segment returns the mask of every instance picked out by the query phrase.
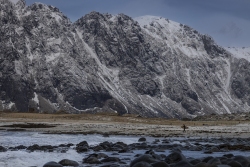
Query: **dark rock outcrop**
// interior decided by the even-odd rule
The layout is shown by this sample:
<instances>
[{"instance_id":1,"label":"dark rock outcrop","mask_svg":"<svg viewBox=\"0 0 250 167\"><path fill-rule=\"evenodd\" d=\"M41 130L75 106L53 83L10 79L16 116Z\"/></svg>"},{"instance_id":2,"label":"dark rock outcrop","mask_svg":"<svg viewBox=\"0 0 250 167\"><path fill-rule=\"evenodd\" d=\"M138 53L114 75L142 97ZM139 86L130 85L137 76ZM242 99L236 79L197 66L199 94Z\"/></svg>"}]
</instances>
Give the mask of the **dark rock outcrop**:
<instances>
[{"instance_id":1,"label":"dark rock outcrop","mask_svg":"<svg viewBox=\"0 0 250 167\"><path fill-rule=\"evenodd\" d=\"M113 112L121 115L126 113L137 114L146 117L155 117L180 118L215 113L236 113L248 111L250 103L249 64L247 60L233 57L231 53L216 44L211 37L199 33L190 27L159 17L147 16L133 19L123 14L114 15L91 12L73 23L57 8L40 3L36 3L26 7L25 0L20 0L16 5L7 0L0 0L0 37L0 110L8 110L26 112L36 112L53 113L59 110L63 110L72 113L88 112L92 113L101 112Z\"/></svg>"}]
</instances>

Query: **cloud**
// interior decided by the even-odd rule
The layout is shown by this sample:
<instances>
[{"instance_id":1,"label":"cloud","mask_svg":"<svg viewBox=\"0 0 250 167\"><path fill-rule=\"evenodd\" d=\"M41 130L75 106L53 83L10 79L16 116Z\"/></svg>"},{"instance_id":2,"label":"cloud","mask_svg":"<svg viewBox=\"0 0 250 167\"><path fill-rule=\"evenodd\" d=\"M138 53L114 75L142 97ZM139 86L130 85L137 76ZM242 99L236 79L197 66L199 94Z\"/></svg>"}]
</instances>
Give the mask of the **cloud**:
<instances>
[{"instance_id":1,"label":"cloud","mask_svg":"<svg viewBox=\"0 0 250 167\"><path fill-rule=\"evenodd\" d=\"M242 47L244 46L249 47L250 41L250 35L249 31L250 27L250 22L244 19L241 19L237 17L233 17L229 15L217 15L213 17L210 17L212 18L206 20L207 23L212 25L207 25L206 29L204 28L207 32L210 35L214 38L217 43L223 46L238 47Z\"/></svg>"},{"instance_id":2,"label":"cloud","mask_svg":"<svg viewBox=\"0 0 250 167\"><path fill-rule=\"evenodd\" d=\"M240 36L241 32L242 31L240 27L238 27L236 23L232 22L230 23L229 23L224 26L220 29L219 30L218 32L225 35L229 35L234 37L236 38Z\"/></svg>"}]
</instances>

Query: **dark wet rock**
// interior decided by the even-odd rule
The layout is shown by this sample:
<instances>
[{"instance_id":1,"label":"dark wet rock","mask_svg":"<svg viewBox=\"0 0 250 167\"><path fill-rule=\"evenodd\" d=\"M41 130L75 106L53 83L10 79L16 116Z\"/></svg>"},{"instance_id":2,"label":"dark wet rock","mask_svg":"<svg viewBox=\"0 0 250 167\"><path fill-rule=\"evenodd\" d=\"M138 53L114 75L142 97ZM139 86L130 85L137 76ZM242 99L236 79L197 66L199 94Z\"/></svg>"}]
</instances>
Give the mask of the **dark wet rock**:
<instances>
[{"instance_id":1,"label":"dark wet rock","mask_svg":"<svg viewBox=\"0 0 250 167\"><path fill-rule=\"evenodd\" d=\"M83 158L83 163L94 164L101 164L101 163L96 156L90 155L90 156L84 159Z\"/></svg>"},{"instance_id":2,"label":"dark wet rock","mask_svg":"<svg viewBox=\"0 0 250 167\"><path fill-rule=\"evenodd\" d=\"M155 139L154 143L159 143L161 141L159 139Z\"/></svg>"},{"instance_id":3,"label":"dark wet rock","mask_svg":"<svg viewBox=\"0 0 250 167\"><path fill-rule=\"evenodd\" d=\"M70 143L66 144L61 144L57 147L70 147L75 145L71 143Z\"/></svg>"},{"instance_id":4,"label":"dark wet rock","mask_svg":"<svg viewBox=\"0 0 250 167\"><path fill-rule=\"evenodd\" d=\"M85 163L94 164L101 164L101 162L95 157L92 157L88 158L85 162Z\"/></svg>"},{"instance_id":5,"label":"dark wet rock","mask_svg":"<svg viewBox=\"0 0 250 167\"><path fill-rule=\"evenodd\" d=\"M173 149L172 148L171 152L176 153L182 153L182 152L179 146L181 145L175 145Z\"/></svg>"},{"instance_id":6,"label":"dark wet rock","mask_svg":"<svg viewBox=\"0 0 250 167\"><path fill-rule=\"evenodd\" d=\"M87 152L89 148L89 146L87 142L85 141L83 141L79 143L75 146L77 147L75 148L78 153Z\"/></svg>"},{"instance_id":7,"label":"dark wet rock","mask_svg":"<svg viewBox=\"0 0 250 167\"><path fill-rule=\"evenodd\" d=\"M223 164L228 164L228 162L232 161L232 160L224 156L220 157L218 157L222 165Z\"/></svg>"},{"instance_id":8,"label":"dark wet rock","mask_svg":"<svg viewBox=\"0 0 250 167\"><path fill-rule=\"evenodd\" d=\"M247 158L243 156L237 155L239 156L234 156L232 159L235 161L239 162L243 167L248 167L249 163L250 165L250 160Z\"/></svg>"},{"instance_id":9,"label":"dark wet rock","mask_svg":"<svg viewBox=\"0 0 250 167\"><path fill-rule=\"evenodd\" d=\"M27 147L22 145L18 145L20 146L12 147L8 148L13 151L22 150L27 149Z\"/></svg>"},{"instance_id":10,"label":"dark wet rock","mask_svg":"<svg viewBox=\"0 0 250 167\"><path fill-rule=\"evenodd\" d=\"M115 152L110 155L118 156L120 154Z\"/></svg>"},{"instance_id":11,"label":"dark wet rock","mask_svg":"<svg viewBox=\"0 0 250 167\"><path fill-rule=\"evenodd\" d=\"M99 154L95 153L94 154L90 154L88 157L83 159L83 163L96 164L101 164L102 162L98 159L103 159L101 160L108 158L109 158L106 154L102 153L97 153ZM120 161L116 161L114 162L118 162ZM113 162L112 160L111 162Z\"/></svg>"},{"instance_id":12,"label":"dark wet rock","mask_svg":"<svg viewBox=\"0 0 250 167\"><path fill-rule=\"evenodd\" d=\"M36 144L33 145L28 147L27 146L27 150L32 152L35 151L42 151L49 152L53 152L54 149L59 148L56 146L46 145L40 146Z\"/></svg>"},{"instance_id":13,"label":"dark wet rock","mask_svg":"<svg viewBox=\"0 0 250 167\"><path fill-rule=\"evenodd\" d=\"M166 159L167 155L163 154L160 154L160 156L164 159Z\"/></svg>"},{"instance_id":14,"label":"dark wet rock","mask_svg":"<svg viewBox=\"0 0 250 167\"><path fill-rule=\"evenodd\" d=\"M111 146L114 148L118 148L123 150L124 149L128 149L128 145L122 142L118 142L113 145Z\"/></svg>"},{"instance_id":15,"label":"dark wet rock","mask_svg":"<svg viewBox=\"0 0 250 167\"><path fill-rule=\"evenodd\" d=\"M214 165L208 164L204 162L200 162L202 163L199 163L193 166L196 167L217 167L220 165ZM227 164L226 167L228 167ZM221 166L223 167L223 165Z\"/></svg>"},{"instance_id":16,"label":"dark wet rock","mask_svg":"<svg viewBox=\"0 0 250 167\"><path fill-rule=\"evenodd\" d=\"M218 147L214 146L212 147L211 147L209 151L212 152L220 152L220 149Z\"/></svg>"},{"instance_id":17,"label":"dark wet rock","mask_svg":"<svg viewBox=\"0 0 250 167\"><path fill-rule=\"evenodd\" d=\"M9 147L8 150L13 151L17 151L19 150L13 147Z\"/></svg>"},{"instance_id":18,"label":"dark wet rock","mask_svg":"<svg viewBox=\"0 0 250 167\"><path fill-rule=\"evenodd\" d=\"M215 158L211 156L207 156L209 157L206 157L201 161L207 163L209 160Z\"/></svg>"},{"instance_id":19,"label":"dark wet rock","mask_svg":"<svg viewBox=\"0 0 250 167\"><path fill-rule=\"evenodd\" d=\"M156 148L155 151L158 152L165 152L166 149L162 148Z\"/></svg>"},{"instance_id":20,"label":"dark wet rock","mask_svg":"<svg viewBox=\"0 0 250 167\"><path fill-rule=\"evenodd\" d=\"M213 152L209 150L205 151L204 150L204 154L212 154Z\"/></svg>"},{"instance_id":21,"label":"dark wet rock","mask_svg":"<svg viewBox=\"0 0 250 167\"><path fill-rule=\"evenodd\" d=\"M146 142L146 138L144 137L142 137L138 139L138 142Z\"/></svg>"},{"instance_id":22,"label":"dark wet rock","mask_svg":"<svg viewBox=\"0 0 250 167\"><path fill-rule=\"evenodd\" d=\"M104 148L98 145L91 148L92 149L94 150L92 151L97 151L104 150Z\"/></svg>"},{"instance_id":23,"label":"dark wet rock","mask_svg":"<svg viewBox=\"0 0 250 167\"><path fill-rule=\"evenodd\" d=\"M52 161L50 162L49 162L43 165L43 167L64 167L62 165L56 162Z\"/></svg>"},{"instance_id":24,"label":"dark wet rock","mask_svg":"<svg viewBox=\"0 0 250 167\"><path fill-rule=\"evenodd\" d=\"M101 136L105 137L109 137L109 134L106 133Z\"/></svg>"},{"instance_id":25,"label":"dark wet rock","mask_svg":"<svg viewBox=\"0 0 250 167\"><path fill-rule=\"evenodd\" d=\"M79 163L75 161L67 159L65 159L61 160L60 162L57 162L63 166L72 166L76 167L79 166Z\"/></svg>"},{"instance_id":26,"label":"dark wet rock","mask_svg":"<svg viewBox=\"0 0 250 167\"><path fill-rule=\"evenodd\" d=\"M102 153L98 153L96 157L99 159L104 158L108 158L108 156L106 154Z\"/></svg>"},{"instance_id":27,"label":"dark wet rock","mask_svg":"<svg viewBox=\"0 0 250 167\"><path fill-rule=\"evenodd\" d=\"M150 155L157 160L163 160L163 157L160 155L153 153Z\"/></svg>"},{"instance_id":28,"label":"dark wet rock","mask_svg":"<svg viewBox=\"0 0 250 167\"><path fill-rule=\"evenodd\" d=\"M120 162L121 160L117 157L109 157L102 159L101 162Z\"/></svg>"},{"instance_id":29,"label":"dark wet rock","mask_svg":"<svg viewBox=\"0 0 250 167\"><path fill-rule=\"evenodd\" d=\"M207 163L213 165L220 165L221 163L220 159L218 158L214 158L210 159Z\"/></svg>"},{"instance_id":30,"label":"dark wet rock","mask_svg":"<svg viewBox=\"0 0 250 167\"><path fill-rule=\"evenodd\" d=\"M75 146L85 146L89 147L89 143L88 145L87 141L83 141L79 143Z\"/></svg>"},{"instance_id":31,"label":"dark wet rock","mask_svg":"<svg viewBox=\"0 0 250 167\"><path fill-rule=\"evenodd\" d=\"M195 165L201 162L201 160L199 159L194 159L188 162L191 163L193 165Z\"/></svg>"},{"instance_id":32,"label":"dark wet rock","mask_svg":"<svg viewBox=\"0 0 250 167\"><path fill-rule=\"evenodd\" d=\"M166 162L162 161L158 162L152 163L150 164L154 167L170 167Z\"/></svg>"},{"instance_id":33,"label":"dark wet rock","mask_svg":"<svg viewBox=\"0 0 250 167\"><path fill-rule=\"evenodd\" d=\"M59 152L64 153L65 153L69 150L62 150Z\"/></svg>"},{"instance_id":34,"label":"dark wet rock","mask_svg":"<svg viewBox=\"0 0 250 167\"><path fill-rule=\"evenodd\" d=\"M148 149L148 144L144 142L140 143L136 143L138 144L134 145L135 148L140 149Z\"/></svg>"},{"instance_id":35,"label":"dark wet rock","mask_svg":"<svg viewBox=\"0 0 250 167\"><path fill-rule=\"evenodd\" d=\"M111 151L119 151L123 150L127 148L127 146L122 144L117 143L113 145L112 145L111 149L113 150Z\"/></svg>"},{"instance_id":36,"label":"dark wet rock","mask_svg":"<svg viewBox=\"0 0 250 167\"><path fill-rule=\"evenodd\" d=\"M118 164L106 164L104 165L99 166L101 167L120 167L120 165Z\"/></svg>"},{"instance_id":37,"label":"dark wet rock","mask_svg":"<svg viewBox=\"0 0 250 167\"><path fill-rule=\"evenodd\" d=\"M203 149L203 147L201 146L194 146L189 149L191 151L202 151Z\"/></svg>"},{"instance_id":38,"label":"dark wet rock","mask_svg":"<svg viewBox=\"0 0 250 167\"><path fill-rule=\"evenodd\" d=\"M166 139L164 139L163 138L162 143L168 143L170 142Z\"/></svg>"},{"instance_id":39,"label":"dark wet rock","mask_svg":"<svg viewBox=\"0 0 250 167\"><path fill-rule=\"evenodd\" d=\"M170 154L165 158L165 162L167 162L169 164L176 163L180 161L186 161L187 160L185 156L181 153L177 152L175 152Z\"/></svg>"},{"instance_id":40,"label":"dark wet rock","mask_svg":"<svg viewBox=\"0 0 250 167\"><path fill-rule=\"evenodd\" d=\"M103 149L107 151L111 151L111 148L113 144L110 142L105 141L105 142L100 143L99 146L101 146Z\"/></svg>"},{"instance_id":41,"label":"dark wet rock","mask_svg":"<svg viewBox=\"0 0 250 167\"><path fill-rule=\"evenodd\" d=\"M154 167L152 165L146 162L142 161L140 162L138 162L132 166L129 167Z\"/></svg>"},{"instance_id":42,"label":"dark wet rock","mask_svg":"<svg viewBox=\"0 0 250 167\"><path fill-rule=\"evenodd\" d=\"M88 147L86 146L80 146L76 147L76 149L78 153L87 152L88 151Z\"/></svg>"},{"instance_id":43,"label":"dark wet rock","mask_svg":"<svg viewBox=\"0 0 250 167\"><path fill-rule=\"evenodd\" d=\"M232 167L242 167L241 163L238 162L234 160L231 161L226 164Z\"/></svg>"},{"instance_id":44,"label":"dark wet rock","mask_svg":"<svg viewBox=\"0 0 250 167\"><path fill-rule=\"evenodd\" d=\"M5 147L1 146L0 147L0 152L6 152L7 150Z\"/></svg>"},{"instance_id":45,"label":"dark wet rock","mask_svg":"<svg viewBox=\"0 0 250 167\"><path fill-rule=\"evenodd\" d=\"M128 149L129 148L124 148L124 149L119 150L118 153L131 153L134 152Z\"/></svg>"},{"instance_id":46,"label":"dark wet rock","mask_svg":"<svg viewBox=\"0 0 250 167\"><path fill-rule=\"evenodd\" d=\"M149 150L148 150L144 153L147 154L151 154L151 155L156 153L151 149Z\"/></svg>"},{"instance_id":47,"label":"dark wet rock","mask_svg":"<svg viewBox=\"0 0 250 167\"><path fill-rule=\"evenodd\" d=\"M176 167L193 167L193 165L185 160L180 160L182 161L179 161L172 166Z\"/></svg>"},{"instance_id":48,"label":"dark wet rock","mask_svg":"<svg viewBox=\"0 0 250 167\"><path fill-rule=\"evenodd\" d=\"M145 154L143 155L142 155L135 159L130 163L130 167L131 167L137 163L140 162L146 162L150 164L150 163L154 163L159 161L157 160L150 155L149 154Z\"/></svg>"}]
</instances>

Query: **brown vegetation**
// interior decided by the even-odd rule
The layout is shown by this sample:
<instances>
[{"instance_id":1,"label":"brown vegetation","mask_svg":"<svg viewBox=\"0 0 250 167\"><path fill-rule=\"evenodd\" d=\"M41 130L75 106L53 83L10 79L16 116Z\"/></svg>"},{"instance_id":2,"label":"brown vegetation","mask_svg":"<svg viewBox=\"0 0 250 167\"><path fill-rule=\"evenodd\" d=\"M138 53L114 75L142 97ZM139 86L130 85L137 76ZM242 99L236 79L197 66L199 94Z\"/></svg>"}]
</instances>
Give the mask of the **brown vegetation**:
<instances>
[{"instance_id":1,"label":"brown vegetation","mask_svg":"<svg viewBox=\"0 0 250 167\"><path fill-rule=\"evenodd\" d=\"M188 126L206 126L229 125L235 125L239 123L242 123L244 121L234 121L220 120L206 121L202 120L198 121L186 120L169 119L159 118L146 118L138 117L138 115L133 115L127 114L123 116L119 116L113 113L104 113L90 114L86 113L82 114L65 114L65 112L61 111L60 111L55 114L51 114L29 113L24 113L4 112L0 112L0 118L4 119L4 121L9 122L7 121L25 122L23 121L32 122L40 122L44 121L48 122L56 122L60 123L67 122L89 122L93 123L96 122L111 123L111 122L130 123L153 124L158 125L180 125L180 126L184 124Z\"/></svg>"}]
</instances>

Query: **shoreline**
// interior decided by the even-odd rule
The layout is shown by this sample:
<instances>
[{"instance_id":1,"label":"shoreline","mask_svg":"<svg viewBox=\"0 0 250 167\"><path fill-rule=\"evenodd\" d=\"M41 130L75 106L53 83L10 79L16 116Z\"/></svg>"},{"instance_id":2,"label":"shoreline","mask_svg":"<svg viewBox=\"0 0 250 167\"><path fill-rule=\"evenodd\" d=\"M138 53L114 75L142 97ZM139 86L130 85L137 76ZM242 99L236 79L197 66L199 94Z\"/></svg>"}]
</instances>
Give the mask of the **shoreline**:
<instances>
[{"instance_id":1,"label":"shoreline","mask_svg":"<svg viewBox=\"0 0 250 167\"><path fill-rule=\"evenodd\" d=\"M155 119L150 119L131 117L122 117L106 115L93 115L89 114L83 115L56 115L34 114L26 114L14 113L2 114L0 116L0 130L15 131L35 131L48 134L90 134L113 135L126 135L141 136L164 137L199 137L204 138L213 137L236 138L248 138L250 135L250 121L183 121L177 120ZM15 127L2 127L8 125L15 125L26 125L30 124L30 127L25 128ZM35 127L40 124L56 126L54 127ZM185 133L181 127L184 123L188 128Z\"/></svg>"},{"instance_id":2,"label":"shoreline","mask_svg":"<svg viewBox=\"0 0 250 167\"><path fill-rule=\"evenodd\" d=\"M134 163L143 165L154 166L163 165L164 167L175 166L183 166L183 163L188 164L192 164L191 167L211 166L210 161L216 160L219 164L228 166L229 163L233 161L240 163L248 159L247 163L240 166L248 166L250 162L248 155L250 149L249 144L250 135L249 130L250 122L212 121L190 121L168 120L136 118L132 117L126 118L107 116L82 117L83 115L76 116L48 115L27 114L20 116L20 114L8 115L0 115L0 131L4 139L1 147L0 144L0 166L30 166L49 166L53 165L62 166L62 164L69 166L65 162L82 166L93 166L100 167L105 166L134 167ZM184 134L181 126L184 124L189 127ZM173 157L177 157L176 161L172 161ZM10 133L7 131L15 131ZM17 165L17 159L19 160Z\"/></svg>"}]
</instances>

